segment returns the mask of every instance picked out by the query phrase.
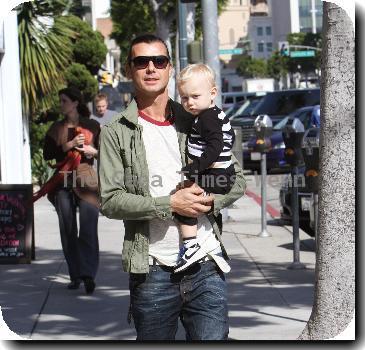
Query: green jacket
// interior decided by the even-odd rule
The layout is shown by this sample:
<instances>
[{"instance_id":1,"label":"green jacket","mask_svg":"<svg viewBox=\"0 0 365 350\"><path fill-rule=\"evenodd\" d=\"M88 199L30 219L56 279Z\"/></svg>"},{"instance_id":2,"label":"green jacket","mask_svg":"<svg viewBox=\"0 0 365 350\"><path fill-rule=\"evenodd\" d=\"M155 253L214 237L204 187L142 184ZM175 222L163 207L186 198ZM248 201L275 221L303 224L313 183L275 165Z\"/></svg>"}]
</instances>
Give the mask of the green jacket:
<instances>
[{"instance_id":1,"label":"green jacket","mask_svg":"<svg viewBox=\"0 0 365 350\"><path fill-rule=\"evenodd\" d=\"M107 218L124 220L125 234L122 255L122 263L125 271L135 273L145 273L149 271L148 251L149 247L149 220L156 218L167 219L172 217L170 205L170 196L166 196L154 198L150 196L148 169L145 150L142 135L142 126L138 124L138 109L134 99L126 110L122 111L113 121L102 128L100 137L99 158L98 164L99 168L99 178L101 201L101 211ZM221 240L216 218L218 217L220 209L229 205L243 195L245 188L245 182L242 170L234 157L236 176L236 181L228 195L215 195L214 210L208 217L215 233L221 244L224 256L228 258ZM181 155L182 165L186 165L186 153L187 135L190 129L193 119L191 115L185 112L180 104L170 100L170 105L174 115Z\"/></svg>"}]
</instances>

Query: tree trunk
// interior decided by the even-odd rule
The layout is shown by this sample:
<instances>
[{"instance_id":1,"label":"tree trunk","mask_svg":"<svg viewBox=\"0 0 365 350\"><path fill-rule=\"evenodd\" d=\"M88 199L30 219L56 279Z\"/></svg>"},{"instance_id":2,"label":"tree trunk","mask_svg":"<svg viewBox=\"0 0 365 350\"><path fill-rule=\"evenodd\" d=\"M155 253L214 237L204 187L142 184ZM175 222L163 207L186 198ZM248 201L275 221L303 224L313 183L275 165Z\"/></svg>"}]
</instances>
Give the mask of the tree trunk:
<instances>
[{"instance_id":1,"label":"tree trunk","mask_svg":"<svg viewBox=\"0 0 365 350\"><path fill-rule=\"evenodd\" d=\"M162 39L166 44L170 54L170 57L173 57L172 46L170 36L170 28L172 23L176 16L174 9L170 9L167 14L163 13L161 7L166 0L150 0L150 3L153 9L155 19L156 27L156 35ZM175 77L171 76L168 87L169 94L170 98L174 99L176 94L175 89Z\"/></svg>"},{"instance_id":2,"label":"tree trunk","mask_svg":"<svg viewBox=\"0 0 365 350\"><path fill-rule=\"evenodd\" d=\"M315 298L311 316L299 339L304 340L316 340L333 338L345 329L354 315L355 297L355 54L354 50L355 45L353 24L343 9L330 2L324 2L323 15L323 39L321 93L320 177L319 206L319 228L317 240L315 283Z\"/></svg>"},{"instance_id":3,"label":"tree trunk","mask_svg":"<svg viewBox=\"0 0 365 350\"><path fill-rule=\"evenodd\" d=\"M161 9L161 7L166 0L150 0L150 3L153 9L155 19L156 27L156 35L165 41L171 56L172 54L172 47L170 37L170 28L173 21L175 17L175 12L172 8L166 15Z\"/></svg>"}]
</instances>

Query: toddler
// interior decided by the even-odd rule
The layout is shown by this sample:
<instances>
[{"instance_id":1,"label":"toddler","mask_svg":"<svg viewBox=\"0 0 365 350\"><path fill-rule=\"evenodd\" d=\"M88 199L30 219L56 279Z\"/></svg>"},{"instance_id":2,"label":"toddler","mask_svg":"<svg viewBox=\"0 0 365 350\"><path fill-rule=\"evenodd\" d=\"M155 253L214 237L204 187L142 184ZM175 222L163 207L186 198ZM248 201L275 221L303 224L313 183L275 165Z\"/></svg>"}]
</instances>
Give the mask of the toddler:
<instances>
[{"instance_id":1,"label":"toddler","mask_svg":"<svg viewBox=\"0 0 365 350\"><path fill-rule=\"evenodd\" d=\"M217 94L217 88L215 82L215 75L212 69L204 64L194 64L188 66L181 71L177 80L178 89L184 109L195 117L188 139L188 164L181 169L186 178L194 182L205 190L204 196L210 193L225 194L230 190L234 181L234 168L231 161L231 151L234 141L234 132L225 113L215 105L214 100ZM177 264L174 269L175 272L180 272L203 258L207 252L203 251L197 237L197 219L174 214L179 223L183 244Z\"/></svg>"}]
</instances>

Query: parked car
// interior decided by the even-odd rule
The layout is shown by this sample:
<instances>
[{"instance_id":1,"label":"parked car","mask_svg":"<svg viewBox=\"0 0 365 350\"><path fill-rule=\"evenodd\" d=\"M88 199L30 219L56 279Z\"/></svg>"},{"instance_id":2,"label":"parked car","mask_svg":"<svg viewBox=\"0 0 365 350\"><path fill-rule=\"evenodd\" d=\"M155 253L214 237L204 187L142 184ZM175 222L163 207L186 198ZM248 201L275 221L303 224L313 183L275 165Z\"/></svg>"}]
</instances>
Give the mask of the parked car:
<instances>
[{"instance_id":1,"label":"parked car","mask_svg":"<svg viewBox=\"0 0 365 350\"><path fill-rule=\"evenodd\" d=\"M232 118L240 108L245 102L246 101L240 101L235 103L227 109L226 108L225 113L228 118Z\"/></svg>"},{"instance_id":2,"label":"parked car","mask_svg":"<svg viewBox=\"0 0 365 350\"><path fill-rule=\"evenodd\" d=\"M285 147L282 134L282 130L290 119L298 118L303 123L305 130L306 130L312 127L313 115L319 115L320 109L320 105L314 105L316 106L304 107L293 112L288 116L284 118L273 127L273 132L270 138L271 142L271 148L267 154L267 167L268 171L277 168L288 171L290 166L286 163L284 155ZM260 170L260 161L261 157L260 153L255 152L254 148L257 140L257 136L253 136L249 141L243 144L243 164L245 170Z\"/></svg>"},{"instance_id":3,"label":"parked car","mask_svg":"<svg viewBox=\"0 0 365 350\"><path fill-rule=\"evenodd\" d=\"M259 96L263 96L267 93L265 92L250 92L250 93L240 91L242 92L226 92L222 93L222 110L226 112L229 108L234 106L240 103L243 103L247 101L251 101L251 100L256 98Z\"/></svg>"},{"instance_id":4,"label":"parked car","mask_svg":"<svg viewBox=\"0 0 365 350\"><path fill-rule=\"evenodd\" d=\"M293 89L291 90L286 90L271 92L267 93L261 100L254 109L248 113L236 114L230 121L231 125L234 127L240 126L242 130L242 141L245 142L249 140L254 134L254 122L257 116L264 114L269 115L273 122L273 127L282 119L297 109L302 107L318 105L320 102L320 89Z\"/></svg>"},{"instance_id":5,"label":"parked car","mask_svg":"<svg viewBox=\"0 0 365 350\"><path fill-rule=\"evenodd\" d=\"M232 120L238 116L245 115L249 115L256 107L266 94L266 92L259 92L254 95L248 96L246 100L241 102L240 103L236 105L236 109L234 113L233 113L229 116L230 120Z\"/></svg>"}]
</instances>

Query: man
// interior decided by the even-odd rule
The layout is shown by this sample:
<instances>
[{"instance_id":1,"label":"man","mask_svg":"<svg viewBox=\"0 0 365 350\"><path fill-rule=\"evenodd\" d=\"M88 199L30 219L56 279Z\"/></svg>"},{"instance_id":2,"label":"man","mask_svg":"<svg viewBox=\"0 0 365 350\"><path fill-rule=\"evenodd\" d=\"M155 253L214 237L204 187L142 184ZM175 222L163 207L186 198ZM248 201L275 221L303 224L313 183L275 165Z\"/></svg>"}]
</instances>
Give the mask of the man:
<instances>
[{"instance_id":1,"label":"man","mask_svg":"<svg viewBox=\"0 0 365 350\"><path fill-rule=\"evenodd\" d=\"M109 110L108 107L108 96L102 93L100 93L95 96L94 101L96 113L95 115L91 115L90 119L93 119L99 122L100 126L103 126L111 121L116 114L119 114L115 111Z\"/></svg>"},{"instance_id":2,"label":"man","mask_svg":"<svg viewBox=\"0 0 365 350\"><path fill-rule=\"evenodd\" d=\"M161 39L153 35L146 35L135 38L131 43L126 70L134 85L136 97L114 122L102 128L100 140L99 174L102 212L109 218L124 220L125 233L122 256L123 267L130 275L130 294L131 298L130 313L133 317L137 333L137 340L174 340L177 329L179 316L184 326L187 340L225 340L228 335L228 318L227 297L225 277L218 265L224 270L227 265L221 256L227 257L222 243L217 223L220 209L231 204L244 193L245 185L242 172L234 158L236 177L235 182L230 192L226 195L202 196L203 190L196 185L174 191L176 186L181 180L179 171L186 163L186 141L193 119L180 105L169 99L167 87L172 68L167 47ZM177 261L180 245L178 228L173 219L173 213L198 218L198 237L204 237L208 251L215 251L181 273L173 273L173 268Z\"/></svg>"}]
</instances>

